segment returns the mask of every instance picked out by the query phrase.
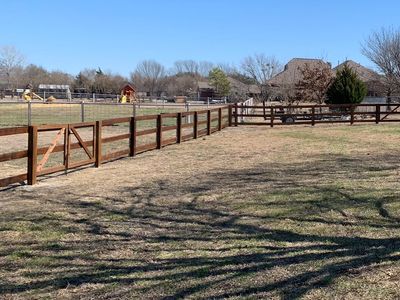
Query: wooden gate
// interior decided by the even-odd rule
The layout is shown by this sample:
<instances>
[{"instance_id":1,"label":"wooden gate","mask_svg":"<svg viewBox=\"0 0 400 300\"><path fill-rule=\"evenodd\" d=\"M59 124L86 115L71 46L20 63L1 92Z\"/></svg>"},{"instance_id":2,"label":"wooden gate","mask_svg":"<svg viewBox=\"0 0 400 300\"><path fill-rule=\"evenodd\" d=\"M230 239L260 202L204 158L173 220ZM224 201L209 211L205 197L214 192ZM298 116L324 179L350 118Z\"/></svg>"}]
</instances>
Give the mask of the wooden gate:
<instances>
[{"instance_id":1,"label":"wooden gate","mask_svg":"<svg viewBox=\"0 0 400 300\"><path fill-rule=\"evenodd\" d=\"M33 154L27 159L31 160L28 164L28 184L35 184L37 176L50 174L61 171L67 172L70 169L94 163L95 161L96 145L95 141L96 135L96 122L87 122L87 123L51 125L32 126L28 146L28 151ZM51 138L51 142L47 146L38 148L39 137ZM52 154L62 152L62 163L58 163L56 158L52 159ZM85 136L91 135L91 140L85 140L78 130L90 128L84 132ZM78 154L77 158L73 159L73 149L82 149L84 153ZM46 132L48 136L39 135ZM50 133L55 133L55 136L50 136ZM40 160L37 158L41 155Z\"/></svg>"}]
</instances>

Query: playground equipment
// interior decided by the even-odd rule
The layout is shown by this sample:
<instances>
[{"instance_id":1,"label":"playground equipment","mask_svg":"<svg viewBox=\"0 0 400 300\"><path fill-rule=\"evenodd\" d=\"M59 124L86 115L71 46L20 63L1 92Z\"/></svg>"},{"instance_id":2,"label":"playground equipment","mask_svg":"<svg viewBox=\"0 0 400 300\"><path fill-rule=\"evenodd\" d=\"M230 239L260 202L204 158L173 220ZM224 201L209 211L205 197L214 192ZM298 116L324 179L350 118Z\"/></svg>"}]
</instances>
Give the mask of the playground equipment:
<instances>
[{"instance_id":1,"label":"playground equipment","mask_svg":"<svg viewBox=\"0 0 400 300\"><path fill-rule=\"evenodd\" d=\"M136 92L135 88L131 85L130 84L126 84L121 90L120 99L119 98L120 103L125 103L130 102L128 103L136 102L137 100L136 96Z\"/></svg>"},{"instance_id":2,"label":"playground equipment","mask_svg":"<svg viewBox=\"0 0 400 300\"><path fill-rule=\"evenodd\" d=\"M22 94L23 99L26 101L32 101L30 100L36 99L43 100L43 98L36 94L32 91L32 85L28 85Z\"/></svg>"}]
</instances>

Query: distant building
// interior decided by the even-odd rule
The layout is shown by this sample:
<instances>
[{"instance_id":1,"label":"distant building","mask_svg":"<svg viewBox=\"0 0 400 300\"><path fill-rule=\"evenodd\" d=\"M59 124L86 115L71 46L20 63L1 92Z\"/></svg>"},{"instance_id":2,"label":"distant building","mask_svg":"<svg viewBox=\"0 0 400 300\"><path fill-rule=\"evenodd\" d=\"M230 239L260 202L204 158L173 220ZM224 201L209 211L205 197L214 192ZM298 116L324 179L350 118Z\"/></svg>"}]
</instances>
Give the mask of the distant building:
<instances>
[{"instance_id":1,"label":"distant building","mask_svg":"<svg viewBox=\"0 0 400 300\"><path fill-rule=\"evenodd\" d=\"M294 58L285 65L284 70L277 74L273 77L267 81L266 89L271 100L277 100L282 101L286 100L290 98L294 98L296 94L296 84L303 79L302 69L307 65L310 69L322 68L326 68L331 69L331 64L326 62L320 59L298 58ZM332 70L332 74L334 73Z\"/></svg>"},{"instance_id":2,"label":"distant building","mask_svg":"<svg viewBox=\"0 0 400 300\"><path fill-rule=\"evenodd\" d=\"M351 60L348 60L331 69L331 64L320 59L294 58L286 64L283 71L279 73L269 80L267 81L268 87L271 91L271 93L276 99L283 100L290 95L294 95L296 91L296 84L303 79L302 72L301 70L307 65L312 68L328 68L332 70L332 76L336 76L336 71L341 68L346 64L353 70L366 85L368 90L367 97L372 97L379 98L385 96L384 78L376 72L357 63Z\"/></svg>"},{"instance_id":3,"label":"distant building","mask_svg":"<svg viewBox=\"0 0 400 300\"><path fill-rule=\"evenodd\" d=\"M198 84L198 98L202 99L207 98L212 98L216 95L214 87L210 85L207 81L199 81Z\"/></svg>"},{"instance_id":4,"label":"distant building","mask_svg":"<svg viewBox=\"0 0 400 300\"><path fill-rule=\"evenodd\" d=\"M39 84L38 89L38 94L43 95L43 98L47 98L51 96L55 97L57 99L67 99L71 100L71 95L70 86L68 85L45 84L44 84Z\"/></svg>"},{"instance_id":5,"label":"distant building","mask_svg":"<svg viewBox=\"0 0 400 300\"><path fill-rule=\"evenodd\" d=\"M267 81L268 84L274 87L289 86L294 87L296 83L303 79L302 73L301 71L304 66L307 65L312 68L326 67L331 68L331 64L320 59L296 58L294 58L285 65L284 70L277 74Z\"/></svg>"}]
</instances>

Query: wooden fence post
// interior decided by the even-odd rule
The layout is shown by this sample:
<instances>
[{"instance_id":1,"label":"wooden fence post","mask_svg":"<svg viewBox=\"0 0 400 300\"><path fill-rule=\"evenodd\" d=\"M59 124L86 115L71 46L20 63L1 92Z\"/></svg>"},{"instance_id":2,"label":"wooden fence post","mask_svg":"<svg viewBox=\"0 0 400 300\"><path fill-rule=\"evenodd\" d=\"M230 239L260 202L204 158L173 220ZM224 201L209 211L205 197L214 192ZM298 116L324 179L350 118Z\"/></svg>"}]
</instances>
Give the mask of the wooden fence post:
<instances>
[{"instance_id":1,"label":"wooden fence post","mask_svg":"<svg viewBox=\"0 0 400 300\"><path fill-rule=\"evenodd\" d=\"M274 110L273 106L270 106L270 119L271 119L270 123L270 127L271 127L275 126L273 125L274 119Z\"/></svg>"},{"instance_id":2,"label":"wooden fence post","mask_svg":"<svg viewBox=\"0 0 400 300\"><path fill-rule=\"evenodd\" d=\"M160 113L157 117L157 126L156 137L157 149L161 149L162 147L162 116Z\"/></svg>"},{"instance_id":3,"label":"wooden fence post","mask_svg":"<svg viewBox=\"0 0 400 300\"><path fill-rule=\"evenodd\" d=\"M176 135L177 143L181 143L182 135L182 113L177 113L177 124Z\"/></svg>"},{"instance_id":4,"label":"wooden fence post","mask_svg":"<svg viewBox=\"0 0 400 300\"><path fill-rule=\"evenodd\" d=\"M219 108L218 111L218 130L221 131L222 129L222 108Z\"/></svg>"},{"instance_id":5,"label":"wooden fence post","mask_svg":"<svg viewBox=\"0 0 400 300\"><path fill-rule=\"evenodd\" d=\"M27 175L27 179L28 185L33 185L36 183L37 173L37 145L38 131L37 126L29 126L28 133L28 162Z\"/></svg>"},{"instance_id":6,"label":"wooden fence post","mask_svg":"<svg viewBox=\"0 0 400 300\"><path fill-rule=\"evenodd\" d=\"M100 167L102 158L102 121L96 121L96 134L95 145L96 143L95 150L96 148L95 157L95 166L96 168Z\"/></svg>"},{"instance_id":7,"label":"wooden fence post","mask_svg":"<svg viewBox=\"0 0 400 300\"><path fill-rule=\"evenodd\" d=\"M375 119L375 123L378 124L380 120L380 106L378 105L376 105Z\"/></svg>"},{"instance_id":8,"label":"wooden fence post","mask_svg":"<svg viewBox=\"0 0 400 300\"><path fill-rule=\"evenodd\" d=\"M232 125L232 105L229 105L228 108L228 126L231 127Z\"/></svg>"},{"instance_id":9,"label":"wooden fence post","mask_svg":"<svg viewBox=\"0 0 400 300\"><path fill-rule=\"evenodd\" d=\"M207 110L207 135L211 135L211 111L209 110Z\"/></svg>"},{"instance_id":10,"label":"wooden fence post","mask_svg":"<svg viewBox=\"0 0 400 300\"><path fill-rule=\"evenodd\" d=\"M234 126L238 126L238 105L236 102L234 105Z\"/></svg>"},{"instance_id":11,"label":"wooden fence post","mask_svg":"<svg viewBox=\"0 0 400 300\"><path fill-rule=\"evenodd\" d=\"M312 117L311 122L312 126L315 126L315 108L313 105L312 110Z\"/></svg>"},{"instance_id":12,"label":"wooden fence post","mask_svg":"<svg viewBox=\"0 0 400 300\"><path fill-rule=\"evenodd\" d=\"M85 103L83 100L81 103L81 122L85 122Z\"/></svg>"},{"instance_id":13,"label":"wooden fence post","mask_svg":"<svg viewBox=\"0 0 400 300\"><path fill-rule=\"evenodd\" d=\"M354 105L351 105L350 110L350 124L353 125L354 123L354 109L355 111Z\"/></svg>"},{"instance_id":14,"label":"wooden fence post","mask_svg":"<svg viewBox=\"0 0 400 300\"><path fill-rule=\"evenodd\" d=\"M70 156L71 150L71 138L70 133L71 135L70 129L70 125L69 123L66 127L66 139L65 156L65 174L67 174L69 167Z\"/></svg>"},{"instance_id":15,"label":"wooden fence post","mask_svg":"<svg viewBox=\"0 0 400 300\"><path fill-rule=\"evenodd\" d=\"M136 144L136 131L137 133L136 126L136 121L135 117L131 117L130 122L130 131L129 150L129 154L131 157L135 156Z\"/></svg>"},{"instance_id":16,"label":"wooden fence post","mask_svg":"<svg viewBox=\"0 0 400 300\"><path fill-rule=\"evenodd\" d=\"M196 110L194 113L193 131L193 135L194 139L197 139L198 135L198 113Z\"/></svg>"},{"instance_id":17,"label":"wooden fence post","mask_svg":"<svg viewBox=\"0 0 400 300\"><path fill-rule=\"evenodd\" d=\"M65 172L67 172L67 166L69 157L68 156L68 152L69 134L69 130L68 125L67 125L64 132L64 148L63 159L63 163L65 167ZM95 138L95 132L93 134L93 146L94 152L96 151ZM95 131L95 129L93 130Z\"/></svg>"}]
</instances>

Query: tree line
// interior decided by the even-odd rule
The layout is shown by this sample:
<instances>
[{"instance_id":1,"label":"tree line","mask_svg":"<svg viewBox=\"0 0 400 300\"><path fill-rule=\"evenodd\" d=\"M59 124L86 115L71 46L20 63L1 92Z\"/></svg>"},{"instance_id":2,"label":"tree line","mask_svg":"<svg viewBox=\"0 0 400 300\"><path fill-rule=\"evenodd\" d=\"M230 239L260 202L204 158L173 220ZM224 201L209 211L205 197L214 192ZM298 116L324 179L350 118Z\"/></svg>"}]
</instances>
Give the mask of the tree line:
<instances>
[{"instance_id":1,"label":"tree line","mask_svg":"<svg viewBox=\"0 0 400 300\"><path fill-rule=\"evenodd\" d=\"M73 91L79 92L102 93L119 93L123 84L130 83L134 85L138 91L146 93L151 96L160 96L161 94L190 96L196 93L199 81L208 81L210 75L222 72L225 76L229 76L245 84L255 84L261 87L274 75L281 71L282 67L276 58L261 54L245 57L239 66L225 63L214 63L209 61L181 60L175 61L172 68L167 68L162 64L154 60L144 60L138 63L129 77L99 69L87 68L74 75L61 71L50 71L38 65L25 63L24 57L14 46L2 46L0 50L0 89L11 89L22 88L30 84L35 88L40 84L69 84ZM220 91L225 95L229 95L229 88L225 88Z\"/></svg>"}]
</instances>

